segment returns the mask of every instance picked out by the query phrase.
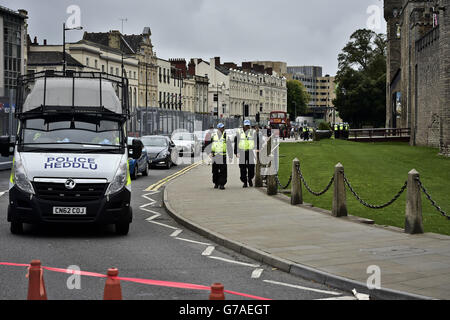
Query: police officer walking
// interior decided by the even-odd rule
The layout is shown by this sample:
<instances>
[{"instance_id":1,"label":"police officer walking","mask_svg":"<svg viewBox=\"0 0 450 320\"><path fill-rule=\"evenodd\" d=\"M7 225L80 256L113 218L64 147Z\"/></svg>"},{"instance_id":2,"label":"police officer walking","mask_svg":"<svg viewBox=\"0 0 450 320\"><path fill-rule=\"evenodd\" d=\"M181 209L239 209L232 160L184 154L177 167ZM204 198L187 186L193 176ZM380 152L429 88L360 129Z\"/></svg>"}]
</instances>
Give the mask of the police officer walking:
<instances>
[{"instance_id":1,"label":"police officer walking","mask_svg":"<svg viewBox=\"0 0 450 320\"><path fill-rule=\"evenodd\" d=\"M303 127L304 141L309 141L309 127L305 127L307 126Z\"/></svg>"},{"instance_id":2,"label":"police officer walking","mask_svg":"<svg viewBox=\"0 0 450 320\"><path fill-rule=\"evenodd\" d=\"M244 183L243 187L248 189L248 186L253 187L253 180L255 176L256 159L254 151L259 149L259 135L255 131L251 129L251 122L247 119L244 123L244 129L238 132L234 140L234 151L235 155L239 158L240 176L240 180Z\"/></svg>"},{"instance_id":3,"label":"police officer walking","mask_svg":"<svg viewBox=\"0 0 450 320\"><path fill-rule=\"evenodd\" d=\"M335 139L339 139L340 138L339 133L339 126L336 122L334 125L334 133Z\"/></svg>"},{"instance_id":4,"label":"police officer walking","mask_svg":"<svg viewBox=\"0 0 450 320\"><path fill-rule=\"evenodd\" d=\"M225 190L225 186L227 183L227 154L231 155L228 149L230 145L227 141L227 139L225 131L225 127L223 123L219 123L217 127L218 131L212 135L212 139L211 156L213 160L212 167L212 171L214 187L216 189Z\"/></svg>"}]
</instances>

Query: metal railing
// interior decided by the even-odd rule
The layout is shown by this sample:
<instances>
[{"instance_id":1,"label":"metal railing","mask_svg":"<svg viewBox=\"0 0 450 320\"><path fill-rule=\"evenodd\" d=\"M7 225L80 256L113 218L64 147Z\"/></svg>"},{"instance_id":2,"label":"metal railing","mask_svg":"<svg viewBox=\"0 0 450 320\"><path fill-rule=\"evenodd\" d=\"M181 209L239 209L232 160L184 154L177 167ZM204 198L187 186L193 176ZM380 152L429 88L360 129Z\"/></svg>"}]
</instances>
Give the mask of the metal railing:
<instances>
[{"instance_id":1,"label":"metal railing","mask_svg":"<svg viewBox=\"0 0 450 320\"><path fill-rule=\"evenodd\" d=\"M361 139L370 139L368 140L379 138L385 138L383 139L391 138L409 138L411 134L411 128L373 128L369 129L353 129L349 130L349 140L356 139L354 140Z\"/></svg>"}]
</instances>

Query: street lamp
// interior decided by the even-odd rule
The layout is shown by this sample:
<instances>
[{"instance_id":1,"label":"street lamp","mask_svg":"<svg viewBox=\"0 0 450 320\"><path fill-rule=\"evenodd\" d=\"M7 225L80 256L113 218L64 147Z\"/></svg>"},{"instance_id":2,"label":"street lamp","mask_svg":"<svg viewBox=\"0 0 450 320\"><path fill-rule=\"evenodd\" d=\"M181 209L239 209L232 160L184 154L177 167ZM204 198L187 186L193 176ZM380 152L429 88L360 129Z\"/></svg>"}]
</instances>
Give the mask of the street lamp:
<instances>
[{"instance_id":1,"label":"street lamp","mask_svg":"<svg viewBox=\"0 0 450 320\"><path fill-rule=\"evenodd\" d=\"M66 28L66 24L64 22L63 24L63 73L65 76L66 72L66 58L65 41L65 32L71 30L81 30L84 28L80 26L73 28Z\"/></svg>"}]
</instances>

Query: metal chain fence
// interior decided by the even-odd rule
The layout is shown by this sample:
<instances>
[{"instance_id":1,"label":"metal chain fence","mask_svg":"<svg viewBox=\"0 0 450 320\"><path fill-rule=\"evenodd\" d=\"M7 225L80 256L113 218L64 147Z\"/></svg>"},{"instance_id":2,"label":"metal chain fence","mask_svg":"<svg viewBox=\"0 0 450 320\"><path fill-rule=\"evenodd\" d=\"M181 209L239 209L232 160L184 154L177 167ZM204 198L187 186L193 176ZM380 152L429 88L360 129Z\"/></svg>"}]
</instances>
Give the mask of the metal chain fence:
<instances>
[{"instance_id":1,"label":"metal chain fence","mask_svg":"<svg viewBox=\"0 0 450 320\"><path fill-rule=\"evenodd\" d=\"M383 209L391 205L398 200L400 196L404 193L408 185L408 181L406 181L397 194L389 201L381 205L374 205L370 204L361 198L356 191L355 191L346 175L344 173L344 181L347 186L356 199L364 206L369 208L378 210ZM310 193L316 196L320 196L326 193L330 189L334 182L334 174L333 176L328 184L323 191L319 192L313 191L307 183L303 175L299 164L296 168L299 176L303 184ZM450 220L450 215L445 212L433 199L430 194L421 181L418 177L417 181L421 190L425 195L430 202L433 207L444 217L448 220ZM292 173L287 183L288 184L284 185L280 182L278 174L274 176L279 187L284 190L288 188L292 181L293 177ZM266 182L266 179L263 180Z\"/></svg>"},{"instance_id":2,"label":"metal chain fence","mask_svg":"<svg viewBox=\"0 0 450 320\"><path fill-rule=\"evenodd\" d=\"M444 211L442 210L440 206L437 205L437 204L432 198L430 194L424 186L419 177L417 180L417 181L421 190L423 191L427 198L430 202L433 207L436 208L437 211L441 213L441 215L450 220L450 216Z\"/></svg>"},{"instance_id":3,"label":"metal chain fence","mask_svg":"<svg viewBox=\"0 0 450 320\"><path fill-rule=\"evenodd\" d=\"M306 189L313 195L318 197L326 193L330 189L334 182L334 174L332 177L330 181L323 191L319 192L317 192L313 191L307 183L303 175L301 170L300 165L297 167L297 171Z\"/></svg>"},{"instance_id":4,"label":"metal chain fence","mask_svg":"<svg viewBox=\"0 0 450 320\"><path fill-rule=\"evenodd\" d=\"M280 189L284 190L288 188L292 181L293 175L292 177L292 173L289 179L287 184L284 187L281 183L278 176L278 173L275 177L277 183L280 188Z\"/></svg>"},{"instance_id":5,"label":"metal chain fence","mask_svg":"<svg viewBox=\"0 0 450 320\"><path fill-rule=\"evenodd\" d=\"M382 209L387 207L394 203L401 195L406 189L407 187L407 180L405 183L397 194L388 202L382 205L372 205L363 200L355 191L351 185L348 179L344 173L344 179L345 183L348 187L352 193L361 204L369 208L374 209Z\"/></svg>"}]
</instances>

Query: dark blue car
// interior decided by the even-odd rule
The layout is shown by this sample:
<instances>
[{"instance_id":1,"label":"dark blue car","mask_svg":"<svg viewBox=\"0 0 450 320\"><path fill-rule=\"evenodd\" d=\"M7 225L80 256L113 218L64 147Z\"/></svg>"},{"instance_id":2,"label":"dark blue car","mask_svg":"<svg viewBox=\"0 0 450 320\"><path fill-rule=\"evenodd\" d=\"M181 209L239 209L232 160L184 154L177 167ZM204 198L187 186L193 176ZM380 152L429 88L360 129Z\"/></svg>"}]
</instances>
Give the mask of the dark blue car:
<instances>
[{"instance_id":1,"label":"dark blue car","mask_svg":"<svg viewBox=\"0 0 450 320\"><path fill-rule=\"evenodd\" d=\"M131 179L133 180L137 179L138 174L140 173L144 176L148 176L149 174L149 160L146 148L144 147L143 146L142 153L142 154L140 158L136 160L131 157L129 157L129 167ZM140 139L132 137L128 137L128 145L132 147L133 141L134 140L142 141Z\"/></svg>"}]
</instances>

